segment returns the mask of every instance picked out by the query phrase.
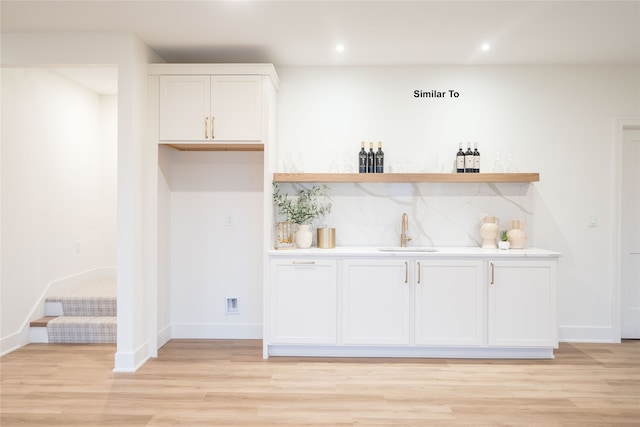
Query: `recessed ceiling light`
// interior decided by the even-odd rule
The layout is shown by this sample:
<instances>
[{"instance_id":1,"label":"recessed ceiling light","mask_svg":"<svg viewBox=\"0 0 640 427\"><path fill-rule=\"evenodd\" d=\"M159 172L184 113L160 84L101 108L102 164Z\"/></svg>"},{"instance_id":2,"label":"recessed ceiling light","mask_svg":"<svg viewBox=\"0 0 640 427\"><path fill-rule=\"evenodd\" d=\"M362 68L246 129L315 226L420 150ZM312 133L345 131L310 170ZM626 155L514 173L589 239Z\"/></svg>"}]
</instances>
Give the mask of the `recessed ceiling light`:
<instances>
[{"instance_id":1,"label":"recessed ceiling light","mask_svg":"<svg viewBox=\"0 0 640 427\"><path fill-rule=\"evenodd\" d=\"M488 43L484 43L481 47L481 48L483 51L487 51L490 50L491 47L490 46Z\"/></svg>"},{"instance_id":2,"label":"recessed ceiling light","mask_svg":"<svg viewBox=\"0 0 640 427\"><path fill-rule=\"evenodd\" d=\"M337 44L335 48L336 52L343 52L345 48L344 45L340 44Z\"/></svg>"}]
</instances>

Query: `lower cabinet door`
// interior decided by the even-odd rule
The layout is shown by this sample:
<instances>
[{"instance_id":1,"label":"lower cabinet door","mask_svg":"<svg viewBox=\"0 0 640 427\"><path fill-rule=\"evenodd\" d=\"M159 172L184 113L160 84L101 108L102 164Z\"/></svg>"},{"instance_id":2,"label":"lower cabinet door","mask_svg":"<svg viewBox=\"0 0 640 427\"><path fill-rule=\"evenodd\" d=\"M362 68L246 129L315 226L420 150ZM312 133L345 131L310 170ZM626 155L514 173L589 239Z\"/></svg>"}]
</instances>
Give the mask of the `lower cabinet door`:
<instances>
[{"instance_id":1,"label":"lower cabinet door","mask_svg":"<svg viewBox=\"0 0 640 427\"><path fill-rule=\"evenodd\" d=\"M410 266L408 261L400 260L376 259L343 260L342 324L342 340L344 344L388 345L395 344L408 344L410 337L410 318L411 314L410 299Z\"/></svg>"},{"instance_id":2,"label":"lower cabinet door","mask_svg":"<svg viewBox=\"0 0 640 427\"><path fill-rule=\"evenodd\" d=\"M337 316L337 262L333 260L305 260L288 259L271 261L270 320L269 331L272 343L303 344L336 344L337 340L336 320Z\"/></svg>"},{"instance_id":3,"label":"lower cabinet door","mask_svg":"<svg viewBox=\"0 0 640 427\"><path fill-rule=\"evenodd\" d=\"M485 326L483 271L484 262L477 260L416 260L415 295L415 345L478 346L486 343Z\"/></svg>"},{"instance_id":4,"label":"lower cabinet door","mask_svg":"<svg viewBox=\"0 0 640 427\"><path fill-rule=\"evenodd\" d=\"M488 327L489 344L493 346L516 347L557 347L556 292L556 261L490 261L488 265L488 277L489 281L488 290Z\"/></svg>"}]
</instances>

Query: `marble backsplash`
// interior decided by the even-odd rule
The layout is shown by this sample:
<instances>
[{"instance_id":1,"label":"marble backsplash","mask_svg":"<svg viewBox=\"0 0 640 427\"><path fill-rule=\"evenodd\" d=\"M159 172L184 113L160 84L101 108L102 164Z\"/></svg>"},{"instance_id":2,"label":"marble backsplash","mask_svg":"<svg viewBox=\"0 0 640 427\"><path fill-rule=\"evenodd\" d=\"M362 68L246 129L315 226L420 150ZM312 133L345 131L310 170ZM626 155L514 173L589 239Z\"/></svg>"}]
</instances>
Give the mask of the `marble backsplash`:
<instances>
[{"instance_id":1,"label":"marble backsplash","mask_svg":"<svg viewBox=\"0 0 640 427\"><path fill-rule=\"evenodd\" d=\"M332 183L328 185L327 195L332 204L331 213L313 225L336 227L336 245L341 246L399 246L402 214L406 212L409 219L409 229L407 235L413 238L407 246L480 246L482 241L480 234L481 218L486 215L496 216L500 219L499 230L507 229L510 220L524 220L524 230L528 236L527 248L534 246L533 217L534 208L533 186L527 183L349 183ZM293 196L300 188L308 188L313 184L298 184L280 183L281 190Z\"/></svg>"}]
</instances>

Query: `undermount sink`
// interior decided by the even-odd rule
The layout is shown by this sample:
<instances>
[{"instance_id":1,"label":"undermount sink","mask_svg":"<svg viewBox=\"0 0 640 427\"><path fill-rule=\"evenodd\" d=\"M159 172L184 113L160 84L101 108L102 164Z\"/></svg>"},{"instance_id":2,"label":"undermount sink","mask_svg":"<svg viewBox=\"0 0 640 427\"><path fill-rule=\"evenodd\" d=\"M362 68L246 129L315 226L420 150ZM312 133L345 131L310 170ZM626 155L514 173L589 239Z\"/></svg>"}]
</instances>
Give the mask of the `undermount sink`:
<instances>
[{"instance_id":1,"label":"undermount sink","mask_svg":"<svg viewBox=\"0 0 640 427\"><path fill-rule=\"evenodd\" d=\"M381 247L383 248L378 248L379 251L386 252L437 252L439 251L435 248L429 247Z\"/></svg>"}]
</instances>

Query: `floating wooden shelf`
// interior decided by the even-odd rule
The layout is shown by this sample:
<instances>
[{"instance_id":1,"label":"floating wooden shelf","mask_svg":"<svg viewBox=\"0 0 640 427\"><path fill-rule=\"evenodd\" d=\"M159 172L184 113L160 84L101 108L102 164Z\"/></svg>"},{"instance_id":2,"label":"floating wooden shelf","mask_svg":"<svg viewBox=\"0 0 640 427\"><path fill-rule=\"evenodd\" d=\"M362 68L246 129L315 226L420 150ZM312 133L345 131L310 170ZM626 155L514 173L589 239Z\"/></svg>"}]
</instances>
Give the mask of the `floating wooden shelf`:
<instances>
[{"instance_id":1,"label":"floating wooden shelf","mask_svg":"<svg viewBox=\"0 0 640 427\"><path fill-rule=\"evenodd\" d=\"M445 183L526 183L539 181L539 173L479 173L471 174L443 173L394 173L372 174L346 173L274 173L273 178L274 182L307 182L330 183L415 183L422 182Z\"/></svg>"},{"instance_id":2,"label":"floating wooden shelf","mask_svg":"<svg viewBox=\"0 0 640 427\"><path fill-rule=\"evenodd\" d=\"M246 143L235 143L231 144L221 143L209 143L181 144L162 143L162 144L173 148L180 151L264 151L264 144L259 143L255 144Z\"/></svg>"}]
</instances>

